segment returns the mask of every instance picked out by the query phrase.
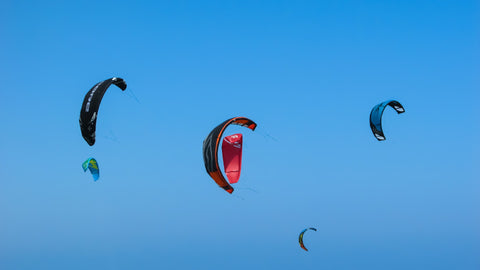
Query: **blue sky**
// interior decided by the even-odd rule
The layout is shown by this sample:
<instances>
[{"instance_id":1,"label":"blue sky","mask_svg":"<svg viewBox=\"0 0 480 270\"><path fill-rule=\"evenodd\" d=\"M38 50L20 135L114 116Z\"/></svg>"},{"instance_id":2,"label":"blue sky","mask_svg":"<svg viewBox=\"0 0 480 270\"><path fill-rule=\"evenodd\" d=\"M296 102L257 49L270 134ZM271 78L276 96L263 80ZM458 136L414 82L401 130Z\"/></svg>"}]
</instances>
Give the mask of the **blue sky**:
<instances>
[{"instance_id":1,"label":"blue sky","mask_svg":"<svg viewBox=\"0 0 480 270\"><path fill-rule=\"evenodd\" d=\"M0 112L2 116L0 187L0 269L232 269L480 269L479 159L480 114L478 110L480 61L480 7L477 1L171 1L85 1L81 2L47 1L3 1L0 5ZM225 134L244 133L243 174L232 196L216 186L205 172L201 152L203 140L214 126L233 116L247 116L259 124L255 132L239 127L229 128ZM100 106L96 144L90 148L81 136L78 119L84 95L96 82L115 76L123 77L129 86L125 93L111 87ZM372 136L367 119L373 105L388 99L398 99L407 110L402 116L387 108L383 121L387 141L379 142ZM93 155L100 164L100 180L96 182L80 168L83 161ZM298 233L307 226L319 229L305 236L308 253L298 247Z\"/></svg>"}]
</instances>

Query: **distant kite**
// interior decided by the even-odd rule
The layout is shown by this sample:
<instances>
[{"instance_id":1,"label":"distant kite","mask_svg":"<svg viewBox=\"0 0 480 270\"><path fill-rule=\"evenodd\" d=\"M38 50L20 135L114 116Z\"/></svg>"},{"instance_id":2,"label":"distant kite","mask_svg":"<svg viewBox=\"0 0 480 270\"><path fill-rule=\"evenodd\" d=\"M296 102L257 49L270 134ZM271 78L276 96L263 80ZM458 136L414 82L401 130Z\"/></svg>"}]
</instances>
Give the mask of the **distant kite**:
<instances>
[{"instance_id":1,"label":"distant kite","mask_svg":"<svg viewBox=\"0 0 480 270\"><path fill-rule=\"evenodd\" d=\"M387 106L390 106L395 109L395 110L398 114L406 112L405 111L405 110L401 104L397 101L393 100L389 100L376 105L371 111L370 118L370 126L373 133L376 138L380 141L386 140L385 139L385 138L382 127L382 116L384 111Z\"/></svg>"},{"instance_id":2,"label":"distant kite","mask_svg":"<svg viewBox=\"0 0 480 270\"><path fill-rule=\"evenodd\" d=\"M114 77L101 82L100 82L93 86L86 95L84 99L80 113L80 117L79 121L82 135L85 140L90 146L94 145L95 141L96 122L99 108L102 99L107 89L113 84L120 88L123 92L127 86L125 82L122 78Z\"/></svg>"},{"instance_id":3,"label":"distant kite","mask_svg":"<svg viewBox=\"0 0 480 270\"><path fill-rule=\"evenodd\" d=\"M235 117L225 121L213 129L203 142L203 152L204 164L207 172L216 183L222 188L231 194L234 190L233 187L229 184L223 175L220 169L218 162L218 150L221 138L223 133L227 127L231 124L240 125L248 128L252 130L252 131L256 129L257 124L251 120L247 118L243 117Z\"/></svg>"},{"instance_id":4,"label":"distant kite","mask_svg":"<svg viewBox=\"0 0 480 270\"><path fill-rule=\"evenodd\" d=\"M308 230L318 231L317 230L317 229L312 227L310 228L305 229L300 233L299 237L299 241L300 247L306 251L308 251L308 249L304 246L303 239L304 233Z\"/></svg>"},{"instance_id":5,"label":"distant kite","mask_svg":"<svg viewBox=\"0 0 480 270\"><path fill-rule=\"evenodd\" d=\"M97 161L93 158L88 158L82 165L83 169L86 173L87 169L90 170L91 173L95 182L96 181L99 179L99 167Z\"/></svg>"}]
</instances>

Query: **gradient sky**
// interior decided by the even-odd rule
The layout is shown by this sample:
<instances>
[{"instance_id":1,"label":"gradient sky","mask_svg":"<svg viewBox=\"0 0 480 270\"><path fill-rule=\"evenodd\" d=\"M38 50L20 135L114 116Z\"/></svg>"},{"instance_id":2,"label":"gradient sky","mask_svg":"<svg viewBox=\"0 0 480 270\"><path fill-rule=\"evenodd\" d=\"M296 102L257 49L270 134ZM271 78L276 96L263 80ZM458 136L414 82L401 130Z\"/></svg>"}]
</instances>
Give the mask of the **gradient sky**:
<instances>
[{"instance_id":1,"label":"gradient sky","mask_svg":"<svg viewBox=\"0 0 480 270\"><path fill-rule=\"evenodd\" d=\"M0 138L0 269L390 269L480 269L480 141L480 114L477 107L480 96L480 3L476 1L103 1L4 1L0 2L0 112L2 119ZM203 139L219 123L233 116L247 116L259 124L255 132L241 127L230 127L225 134L244 133L243 172L232 196L217 186L205 171L201 152ZM125 93L114 87L107 91L99 111L96 144L91 148L82 138L77 120L84 95L95 83L114 76L124 77L129 87ZM399 116L389 107L383 119L386 142L377 142L370 130L368 119L371 107L387 99L398 99L407 111ZM100 164L100 179L96 183L80 164L93 155ZM304 235L308 253L298 247L298 233L308 226L319 229Z\"/></svg>"}]
</instances>

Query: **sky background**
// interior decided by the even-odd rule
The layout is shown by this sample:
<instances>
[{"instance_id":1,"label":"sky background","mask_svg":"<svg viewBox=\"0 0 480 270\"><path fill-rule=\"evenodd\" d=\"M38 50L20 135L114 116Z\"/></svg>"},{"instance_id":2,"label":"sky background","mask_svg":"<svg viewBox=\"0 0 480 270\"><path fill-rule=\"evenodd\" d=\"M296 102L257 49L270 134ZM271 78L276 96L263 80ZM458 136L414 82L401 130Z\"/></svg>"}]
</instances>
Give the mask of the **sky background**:
<instances>
[{"instance_id":1,"label":"sky background","mask_svg":"<svg viewBox=\"0 0 480 270\"><path fill-rule=\"evenodd\" d=\"M0 269L422 269L480 269L480 115L477 104L480 97L480 3L476 1L74 1L4 1L0 1L0 113L2 117L0 137ZM203 168L202 141L215 126L233 116L247 116L259 125L255 132L242 127L230 127L225 134L244 133L243 173L232 196L216 185ZM125 78L128 88L124 93L114 86L105 95L99 110L96 144L91 148L82 138L77 120L84 96L95 83L114 76ZM402 102L407 113L398 115L388 107L383 118L386 141L378 142L371 133L368 120L371 107L389 98ZM80 165L89 157L98 159L101 178L95 183ZM318 231L305 233L306 253L298 245L298 233L306 227L317 227Z\"/></svg>"}]
</instances>

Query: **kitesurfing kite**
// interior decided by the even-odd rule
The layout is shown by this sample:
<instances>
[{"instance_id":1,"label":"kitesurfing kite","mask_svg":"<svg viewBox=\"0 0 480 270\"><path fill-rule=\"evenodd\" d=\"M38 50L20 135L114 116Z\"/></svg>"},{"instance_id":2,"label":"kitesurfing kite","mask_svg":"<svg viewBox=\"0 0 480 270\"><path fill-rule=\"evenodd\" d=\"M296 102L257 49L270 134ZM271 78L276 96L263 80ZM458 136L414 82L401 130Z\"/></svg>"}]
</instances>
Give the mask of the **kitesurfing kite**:
<instances>
[{"instance_id":1,"label":"kitesurfing kite","mask_svg":"<svg viewBox=\"0 0 480 270\"><path fill-rule=\"evenodd\" d=\"M257 124L251 120L247 118L243 117L235 117L225 121L213 129L203 142L203 156L205 167L207 172L216 183L222 188L231 194L234 190L233 187L228 183L221 171L218 162L218 150L221 138L223 133L227 127L231 124L240 125L248 128L252 130L252 131L256 129ZM230 153L227 155L227 159L231 154L231 150L226 150ZM239 163L235 162L235 167L239 165ZM238 177L240 172L238 169ZM241 163L241 156L240 161Z\"/></svg>"},{"instance_id":2,"label":"kitesurfing kite","mask_svg":"<svg viewBox=\"0 0 480 270\"><path fill-rule=\"evenodd\" d=\"M318 231L317 230L317 229L312 227L311 228L307 228L302 231L299 236L299 241L300 247L306 251L308 251L308 249L304 246L303 239L304 233L308 230Z\"/></svg>"},{"instance_id":3,"label":"kitesurfing kite","mask_svg":"<svg viewBox=\"0 0 480 270\"><path fill-rule=\"evenodd\" d=\"M93 86L90 90L86 95L84 99L80 113L80 117L79 121L82 135L85 140L90 146L94 145L95 141L96 122L99 108L102 99L107 89L113 84L120 88L123 92L127 86L125 82L122 78L114 77L101 82L100 82Z\"/></svg>"},{"instance_id":4,"label":"kitesurfing kite","mask_svg":"<svg viewBox=\"0 0 480 270\"><path fill-rule=\"evenodd\" d=\"M373 133L376 138L380 141L386 140L385 139L385 138L382 127L382 116L384 111L387 106L390 106L395 109L395 110L398 114L406 112L405 111L405 110L401 104L397 101L393 100L389 100L376 105L371 111L370 116L370 126Z\"/></svg>"},{"instance_id":5,"label":"kitesurfing kite","mask_svg":"<svg viewBox=\"0 0 480 270\"><path fill-rule=\"evenodd\" d=\"M93 177L94 181L97 181L99 178L99 169L97 161L93 158L89 158L82 164L83 169L86 173L87 169L89 169Z\"/></svg>"}]
</instances>

